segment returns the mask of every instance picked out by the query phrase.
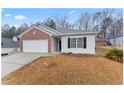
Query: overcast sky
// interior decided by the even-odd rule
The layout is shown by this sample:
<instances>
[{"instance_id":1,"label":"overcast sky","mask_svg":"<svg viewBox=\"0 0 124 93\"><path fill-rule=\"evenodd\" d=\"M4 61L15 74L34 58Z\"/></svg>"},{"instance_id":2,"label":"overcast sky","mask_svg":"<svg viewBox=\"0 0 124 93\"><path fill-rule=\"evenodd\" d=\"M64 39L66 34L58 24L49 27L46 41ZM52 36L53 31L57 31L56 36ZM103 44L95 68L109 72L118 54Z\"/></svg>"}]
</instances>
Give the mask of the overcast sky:
<instances>
[{"instance_id":1,"label":"overcast sky","mask_svg":"<svg viewBox=\"0 0 124 93\"><path fill-rule=\"evenodd\" d=\"M48 18L54 18L64 16L68 16L69 23L70 22L72 23L76 21L80 14L84 12L88 12L92 14L93 13L104 10L100 8L81 8L83 9L79 8L26 8L28 9L24 8L12 8L6 9L8 8L3 8L1 12L2 12L2 25L4 24L8 24L12 26L13 25L18 27L19 25L20 27L20 24L24 23L24 22L28 24L37 22L38 21L42 22L43 21L47 19ZM114 9L113 17L114 16L121 15L123 14L123 10L118 8Z\"/></svg>"}]
</instances>

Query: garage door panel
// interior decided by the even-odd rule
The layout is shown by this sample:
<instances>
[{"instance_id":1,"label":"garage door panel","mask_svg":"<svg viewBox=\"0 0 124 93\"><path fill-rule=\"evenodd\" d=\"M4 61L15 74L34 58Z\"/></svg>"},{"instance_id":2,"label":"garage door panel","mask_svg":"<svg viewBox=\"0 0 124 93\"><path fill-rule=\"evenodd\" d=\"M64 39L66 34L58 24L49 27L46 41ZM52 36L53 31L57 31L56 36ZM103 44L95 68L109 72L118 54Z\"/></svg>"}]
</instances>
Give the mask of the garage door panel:
<instances>
[{"instance_id":1,"label":"garage door panel","mask_svg":"<svg viewBox=\"0 0 124 93\"><path fill-rule=\"evenodd\" d=\"M46 53L48 52L48 40L23 40L23 52L38 52L43 53L41 52Z\"/></svg>"}]
</instances>

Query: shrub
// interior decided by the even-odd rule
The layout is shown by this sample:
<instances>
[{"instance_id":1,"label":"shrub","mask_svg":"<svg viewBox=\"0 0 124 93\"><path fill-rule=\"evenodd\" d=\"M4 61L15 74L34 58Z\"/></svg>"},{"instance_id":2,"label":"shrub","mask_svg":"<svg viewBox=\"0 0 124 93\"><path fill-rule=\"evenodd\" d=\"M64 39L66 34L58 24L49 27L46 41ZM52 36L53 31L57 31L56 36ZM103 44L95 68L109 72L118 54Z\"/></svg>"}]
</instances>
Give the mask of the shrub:
<instances>
[{"instance_id":1,"label":"shrub","mask_svg":"<svg viewBox=\"0 0 124 93\"><path fill-rule=\"evenodd\" d=\"M110 59L118 61L123 62L123 50L114 48L115 49L111 49L106 52L105 53L105 57L110 58Z\"/></svg>"}]
</instances>

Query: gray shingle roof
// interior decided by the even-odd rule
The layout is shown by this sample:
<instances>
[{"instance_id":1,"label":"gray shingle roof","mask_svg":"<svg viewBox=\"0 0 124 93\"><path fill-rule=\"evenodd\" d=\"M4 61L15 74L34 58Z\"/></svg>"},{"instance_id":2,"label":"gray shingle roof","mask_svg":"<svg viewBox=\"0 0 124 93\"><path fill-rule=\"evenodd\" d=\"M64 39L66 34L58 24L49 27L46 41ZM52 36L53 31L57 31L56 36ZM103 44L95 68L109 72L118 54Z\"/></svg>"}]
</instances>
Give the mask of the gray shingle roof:
<instances>
[{"instance_id":1,"label":"gray shingle roof","mask_svg":"<svg viewBox=\"0 0 124 93\"><path fill-rule=\"evenodd\" d=\"M18 36L19 38L30 31L30 30L34 28L34 27L40 30L41 31L45 31L49 34L53 36L57 36L68 35L80 35L82 34L85 35L83 34L87 35L91 35L89 34L95 35L99 33L97 32L86 31L80 30L75 30L69 29L57 30L59 29L55 30L49 27L42 24L37 24L39 25L33 25L31 26L21 34Z\"/></svg>"},{"instance_id":2,"label":"gray shingle roof","mask_svg":"<svg viewBox=\"0 0 124 93\"><path fill-rule=\"evenodd\" d=\"M60 31L62 33L76 33L85 32L82 30L78 30L68 29L64 29L62 30L57 30Z\"/></svg>"},{"instance_id":3,"label":"gray shingle roof","mask_svg":"<svg viewBox=\"0 0 124 93\"><path fill-rule=\"evenodd\" d=\"M57 33L58 30L58 33L73 33L84 32L86 31L80 30L68 29L60 29L62 30L58 29L55 30L43 24L35 24L35 26L36 26L41 29L42 29L42 27L46 28L50 30L52 30L52 32Z\"/></svg>"},{"instance_id":4,"label":"gray shingle roof","mask_svg":"<svg viewBox=\"0 0 124 93\"><path fill-rule=\"evenodd\" d=\"M1 46L3 48L18 48L20 44L19 41L16 42L11 39L3 38L2 37Z\"/></svg>"},{"instance_id":5,"label":"gray shingle roof","mask_svg":"<svg viewBox=\"0 0 124 93\"><path fill-rule=\"evenodd\" d=\"M54 34L52 33L56 34L54 33L59 34L60 32L56 30L49 27L42 24L38 25L37 27L41 29L46 28L44 30L48 29L46 30L50 32L48 33Z\"/></svg>"}]
</instances>

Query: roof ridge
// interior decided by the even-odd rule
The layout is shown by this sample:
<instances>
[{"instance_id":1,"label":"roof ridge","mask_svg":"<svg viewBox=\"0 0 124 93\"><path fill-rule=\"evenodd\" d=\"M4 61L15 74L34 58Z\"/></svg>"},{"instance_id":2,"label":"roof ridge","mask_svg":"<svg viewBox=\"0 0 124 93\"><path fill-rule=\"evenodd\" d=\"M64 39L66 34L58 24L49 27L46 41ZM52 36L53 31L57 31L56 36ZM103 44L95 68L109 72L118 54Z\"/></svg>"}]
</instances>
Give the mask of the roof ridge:
<instances>
[{"instance_id":1,"label":"roof ridge","mask_svg":"<svg viewBox=\"0 0 124 93\"><path fill-rule=\"evenodd\" d=\"M38 25L41 26L42 26L50 30L52 30L58 33L60 33L60 32L56 30L45 25L43 24Z\"/></svg>"}]
</instances>

